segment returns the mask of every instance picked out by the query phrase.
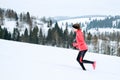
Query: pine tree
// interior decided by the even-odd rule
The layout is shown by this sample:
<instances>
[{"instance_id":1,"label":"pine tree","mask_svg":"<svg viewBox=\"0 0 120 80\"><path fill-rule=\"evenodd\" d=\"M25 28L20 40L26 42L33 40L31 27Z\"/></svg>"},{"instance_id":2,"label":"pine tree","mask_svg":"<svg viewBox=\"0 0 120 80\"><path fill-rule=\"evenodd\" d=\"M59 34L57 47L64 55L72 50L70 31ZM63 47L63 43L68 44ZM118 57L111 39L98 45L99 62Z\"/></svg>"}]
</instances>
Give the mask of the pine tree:
<instances>
[{"instance_id":1,"label":"pine tree","mask_svg":"<svg viewBox=\"0 0 120 80\"><path fill-rule=\"evenodd\" d=\"M64 38L65 44L65 48L69 48L68 41L68 35L69 35L68 31L68 27L66 25L66 29L64 31Z\"/></svg>"},{"instance_id":2,"label":"pine tree","mask_svg":"<svg viewBox=\"0 0 120 80\"><path fill-rule=\"evenodd\" d=\"M96 35L92 38L92 40L93 38L92 43L94 47L95 48L93 48L96 53L98 53L99 46L98 45L98 37Z\"/></svg>"},{"instance_id":3,"label":"pine tree","mask_svg":"<svg viewBox=\"0 0 120 80\"><path fill-rule=\"evenodd\" d=\"M4 27L3 34L3 39L7 39L8 33L7 29L5 28Z\"/></svg>"},{"instance_id":4,"label":"pine tree","mask_svg":"<svg viewBox=\"0 0 120 80\"><path fill-rule=\"evenodd\" d=\"M0 25L1 25L5 24L3 23L4 19L4 10L0 8Z\"/></svg>"},{"instance_id":5,"label":"pine tree","mask_svg":"<svg viewBox=\"0 0 120 80\"><path fill-rule=\"evenodd\" d=\"M15 20L18 21L18 16L16 12L15 15Z\"/></svg>"},{"instance_id":6,"label":"pine tree","mask_svg":"<svg viewBox=\"0 0 120 80\"><path fill-rule=\"evenodd\" d=\"M63 43L64 41L63 36L64 38L63 34L63 30L61 26L61 29L59 31L59 44L61 48L64 44Z\"/></svg>"},{"instance_id":7,"label":"pine tree","mask_svg":"<svg viewBox=\"0 0 120 80\"><path fill-rule=\"evenodd\" d=\"M38 44L38 27L36 27L38 26L34 27L33 31L30 31L30 35L29 39L30 43L33 43Z\"/></svg>"},{"instance_id":8,"label":"pine tree","mask_svg":"<svg viewBox=\"0 0 120 80\"><path fill-rule=\"evenodd\" d=\"M40 28L38 40L39 42L37 43L42 44L43 42L43 33L41 28Z\"/></svg>"},{"instance_id":9,"label":"pine tree","mask_svg":"<svg viewBox=\"0 0 120 80\"><path fill-rule=\"evenodd\" d=\"M3 37L3 30L0 25L0 39L4 38Z\"/></svg>"},{"instance_id":10,"label":"pine tree","mask_svg":"<svg viewBox=\"0 0 120 80\"><path fill-rule=\"evenodd\" d=\"M31 20L30 15L28 11L27 14L26 19L27 17L27 24L28 22L30 29L29 27L29 31L32 30L32 18Z\"/></svg>"},{"instance_id":11,"label":"pine tree","mask_svg":"<svg viewBox=\"0 0 120 80\"><path fill-rule=\"evenodd\" d=\"M11 33L9 31L7 40L11 40Z\"/></svg>"},{"instance_id":12,"label":"pine tree","mask_svg":"<svg viewBox=\"0 0 120 80\"><path fill-rule=\"evenodd\" d=\"M72 44L75 37L75 35L71 30L69 37L68 43L70 48L72 48Z\"/></svg>"},{"instance_id":13,"label":"pine tree","mask_svg":"<svg viewBox=\"0 0 120 80\"><path fill-rule=\"evenodd\" d=\"M120 45L117 50L117 56L119 56L120 58Z\"/></svg>"},{"instance_id":14,"label":"pine tree","mask_svg":"<svg viewBox=\"0 0 120 80\"><path fill-rule=\"evenodd\" d=\"M20 14L20 22L24 21L23 20L23 16L21 12Z\"/></svg>"},{"instance_id":15,"label":"pine tree","mask_svg":"<svg viewBox=\"0 0 120 80\"><path fill-rule=\"evenodd\" d=\"M55 26L52 31L52 35L53 33L52 38L52 45L54 46L55 45L59 46L59 31L60 29L57 22L56 21Z\"/></svg>"},{"instance_id":16,"label":"pine tree","mask_svg":"<svg viewBox=\"0 0 120 80\"><path fill-rule=\"evenodd\" d=\"M90 44L92 39L92 36L90 32L87 34L87 36L86 40L87 44Z\"/></svg>"},{"instance_id":17,"label":"pine tree","mask_svg":"<svg viewBox=\"0 0 120 80\"><path fill-rule=\"evenodd\" d=\"M29 40L28 29L26 28L22 37L22 41L25 42L29 42Z\"/></svg>"},{"instance_id":18,"label":"pine tree","mask_svg":"<svg viewBox=\"0 0 120 80\"><path fill-rule=\"evenodd\" d=\"M51 27L52 25L52 20L50 18L47 22L47 27Z\"/></svg>"},{"instance_id":19,"label":"pine tree","mask_svg":"<svg viewBox=\"0 0 120 80\"><path fill-rule=\"evenodd\" d=\"M1 35L2 39L11 40L11 33L8 32L7 28L4 28L2 31L2 37Z\"/></svg>"},{"instance_id":20,"label":"pine tree","mask_svg":"<svg viewBox=\"0 0 120 80\"><path fill-rule=\"evenodd\" d=\"M50 29L49 28L48 32L46 40L47 38L47 44L48 44L52 43L53 37L52 30Z\"/></svg>"},{"instance_id":21,"label":"pine tree","mask_svg":"<svg viewBox=\"0 0 120 80\"><path fill-rule=\"evenodd\" d=\"M14 28L13 33L13 37L12 37L14 41L20 41L20 34L18 29L16 28Z\"/></svg>"}]
</instances>

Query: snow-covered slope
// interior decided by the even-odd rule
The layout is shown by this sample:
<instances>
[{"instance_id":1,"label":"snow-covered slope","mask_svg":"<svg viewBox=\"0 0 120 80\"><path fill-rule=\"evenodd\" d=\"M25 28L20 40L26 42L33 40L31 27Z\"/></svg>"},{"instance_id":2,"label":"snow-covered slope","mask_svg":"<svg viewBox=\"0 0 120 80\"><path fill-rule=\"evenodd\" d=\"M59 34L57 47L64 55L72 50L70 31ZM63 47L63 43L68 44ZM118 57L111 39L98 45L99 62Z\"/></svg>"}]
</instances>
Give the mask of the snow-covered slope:
<instances>
[{"instance_id":1,"label":"snow-covered slope","mask_svg":"<svg viewBox=\"0 0 120 80\"><path fill-rule=\"evenodd\" d=\"M92 16L87 16L83 17L85 16L77 17L72 17L74 18L70 17L72 18L68 18L61 20L63 19L59 20L58 19L58 23L59 27L62 27L62 29L65 29L67 24L68 26L69 33L72 29L71 26L72 28L72 24L79 23L81 23L82 30L86 30L87 26L91 21L96 20L102 20L106 18L108 16L94 16L90 15Z\"/></svg>"},{"instance_id":2,"label":"snow-covered slope","mask_svg":"<svg viewBox=\"0 0 120 80\"><path fill-rule=\"evenodd\" d=\"M99 54L91 53L87 52L85 58L86 59L92 60L96 60L97 64L97 66L95 70L93 70L92 65L88 64L84 64L87 69L87 71L83 71L77 62L76 59L78 51L76 50L66 49L53 47L47 46L38 45L25 43L16 42L4 40L0 40L0 80L120 80L119 74L120 70L119 68L120 66L120 59L119 57L103 55Z\"/></svg>"},{"instance_id":3,"label":"snow-covered slope","mask_svg":"<svg viewBox=\"0 0 120 80\"><path fill-rule=\"evenodd\" d=\"M102 15L100 16L101 15L97 16L92 15L94 16L90 15L92 16L80 17L71 18L67 19L66 17L65 21L63 18L63 20L59 20L58 22L59 26L63 28L64 30L66 27L66 22L68 24L69 30L70 32L71 30L71 28L72 24L79 23L81 23L82 30L86 30L87 26L91 21L96 20L103 20L108 17L111 17L109 16L103 16ZM120 29L116 28L112 27L114 28L98 28L96 31L96 28L94 28L87 30L88 34L89 32L93 34L98 34L98 32L101 33L109 32L109 33L114 31L117 32L117 31L120 32ZM120 22L119 18L118 20L113 21L112 25L115 26L113 25L118 25L119 21Z\"/></svg>"},{"instance_id":4,"label":"snow-covered slope","mask_svg":"<svg viewBox=\"0 0 120 80\"><path fill-rule=\"evenodd\" d=\"M62 20L58 21L59 25L61 26L62 25L66 25L66 23L69 25L76 23L80 23L85 25L81 27L86 27L89 22L93 20L102 20L106 18L108 16L104 17L98 17L100 16L91 17L93 16L89 16L87 17L77 17L64 20Z\"/></svg>"},{"instance_id":5,"label":"snow-covered slope","mask_svg":"<svg viewBox=\"0 0 120 80\"><path fill-rule=\"evenodd\" d=\"M26 23L21 21L18 21L19 25L20 26L16 26L17 24L16 25L17 21L13 20L10 20L6 18L5 17L4 24L0 26L3 28L7 28L7 30L11 33L13 33L14 29L14 28L18 28L18 29L20 33L20 34L24 34L25 29L27 28L29 32L29 30L30 26ZM50 29L46 26L48 25L44 23L37 18L38 19L33 19L33 29L36 25L39 29L40 31L40 27L42 29L43 33L43 34L47 35L48 29Z\"/></svg>"}]
</instances>

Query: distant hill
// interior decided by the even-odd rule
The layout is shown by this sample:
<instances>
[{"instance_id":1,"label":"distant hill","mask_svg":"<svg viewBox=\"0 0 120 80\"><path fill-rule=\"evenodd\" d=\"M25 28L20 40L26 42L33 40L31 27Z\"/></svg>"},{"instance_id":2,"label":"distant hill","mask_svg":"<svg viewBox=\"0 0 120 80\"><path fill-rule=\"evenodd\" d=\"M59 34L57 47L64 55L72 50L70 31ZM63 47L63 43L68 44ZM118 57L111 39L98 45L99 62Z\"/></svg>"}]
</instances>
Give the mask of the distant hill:
<instances>
[{"instance_id":1,"label":"distant hill","mask_svg":"<svg viewBox=\"0 0 120 80\"><path fill-rule=\"evenodd\" d=\"M102 15L87 15L83 16L76 16L72 17L68 16L60 16L50 17L57 21L66 20L70 19L83 18L91 18L95 17L93 18L98 17L102 17L107 18L105 17L110 17L112 16Z\"/></svg>"}]
</instances>

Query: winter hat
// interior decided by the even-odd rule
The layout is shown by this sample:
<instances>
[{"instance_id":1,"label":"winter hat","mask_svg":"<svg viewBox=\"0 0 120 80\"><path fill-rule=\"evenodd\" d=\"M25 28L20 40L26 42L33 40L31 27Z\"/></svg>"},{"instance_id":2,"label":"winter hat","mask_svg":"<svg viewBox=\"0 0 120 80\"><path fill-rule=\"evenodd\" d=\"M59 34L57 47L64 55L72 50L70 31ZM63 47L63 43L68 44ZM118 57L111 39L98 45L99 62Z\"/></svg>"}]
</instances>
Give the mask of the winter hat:
<instances>
[{"instance_id":1,"label":"winter hat","mask_svg":"<svg viewBox=\"0 0 120 80\"><path fill-rule=\"evenodd\" d=\"M80 29L80 24L76 23L77 24L73 24L72 27L76 29Z\"/></svg>"}]
</instances>

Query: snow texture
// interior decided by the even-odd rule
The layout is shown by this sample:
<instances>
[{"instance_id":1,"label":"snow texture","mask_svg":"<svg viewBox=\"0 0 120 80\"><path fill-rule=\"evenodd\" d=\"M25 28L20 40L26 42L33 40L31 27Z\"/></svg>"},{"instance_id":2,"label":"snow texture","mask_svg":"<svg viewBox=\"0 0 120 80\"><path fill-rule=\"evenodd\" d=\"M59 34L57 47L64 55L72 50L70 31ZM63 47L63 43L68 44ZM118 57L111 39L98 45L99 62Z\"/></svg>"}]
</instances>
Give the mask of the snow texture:
<instances>
[{"instance_id":1,"label":"snow texture","mask_svg":"<svg viewBox=\"0 0 120 80\"><path fill-rule=\"evenodd\" d=\"M87 52L85 58L86 59L91 60L95 60L97 63L96 69L94 71L91 64L85 64L87 71L83 71L80 66L77 62L76 59L78 52L77 50L66 49L62 48L52 47L48 46L38 45L26 43L18 42L3 40L0 39L0 80L120 80L119 74L120 70L119 68L120 66L120 57L104 55L100 54Z\"/></svg>"}]
</instances>

